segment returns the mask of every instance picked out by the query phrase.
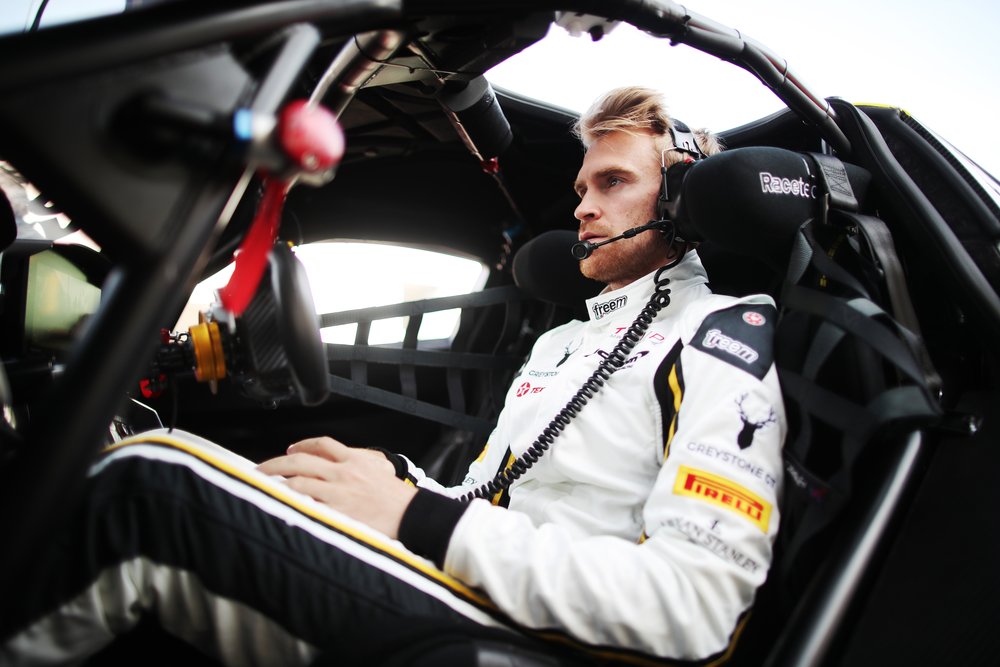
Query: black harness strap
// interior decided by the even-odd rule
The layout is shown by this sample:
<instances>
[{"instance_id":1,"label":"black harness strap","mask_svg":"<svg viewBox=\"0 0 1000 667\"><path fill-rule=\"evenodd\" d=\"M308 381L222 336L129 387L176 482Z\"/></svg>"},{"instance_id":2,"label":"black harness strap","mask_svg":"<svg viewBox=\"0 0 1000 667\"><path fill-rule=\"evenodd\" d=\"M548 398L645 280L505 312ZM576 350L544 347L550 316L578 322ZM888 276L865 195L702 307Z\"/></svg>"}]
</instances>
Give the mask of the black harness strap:
<instances>
[{"instance_id":1,"label":"black harness strap","mask_svg":"<svg viewBox=\"0 0 1000 667\"><path fill-rule=\"evenodd\" d=\"M782 293L783 302L787 307L822 319L853 335L878 352L913 381L923 384L924 380L923 370L906 346L900 345L900 339L904 338L898 324L893 322L895 330L889 328L867 313L888 316L872 302L863 301L864 309L857 306L854 302L831 296L825 293L795 285L786 285ZM817 357L813 364L818 365L824 359Z\"/></svg>"},{"instance_id":2,"label":"black harness strap","mask_svg":"<svg viewBox=\"0 0 1000 667\"><path fill-rule=\"evenodd\" d=\"M809 255L809 261L815 269L828 279L833 280L852 291L857 295L868 298L872 296L867 288L855 277L835 261L831 257L821 246L815 236L813 228L814 222L810 221L800 229L800 234L811 251ZM791 283L799 282L788 280Z\"/></svg>"},{"instance_id":3,"label":"black harness strap","mask_svg":"<svg viewBox=\"0 0 1000 667\"><path fill-rule=\"evenodd\" d=\"M859 205L850 183L846 168L842 162L836 157L821 153L807 153L818 168L817 178L820 188L827 200L827 208L842 211L858 211Z\"/></svg>"},{"instance_id":4,"label":"black harness strap","mask_svg":"<svg viewBox=\"0 0 1000 667\"><path fill-rule=\"evenodd\" d=\"M940 390L942 383L941 377L934 366L926 346L923 342L920 326L907 289L905 279L890 231L883 221L875 217L847 212L839 212L844 219L856 225L877 260L882 271L889 298L893 316L905 329L912 333L914 340L908 341L912 351L923 368L924 379L931 391L936 392Z\"/></svg>"},{"instance_id":5,"label":"black harness strap","mask_svg":"<svg viewBox=\"0 0 1000 667\"><path fill-rule=\"evenodd\" d=\"M815 539L833 522L851 497L858 459L878 435L893 427L913 428L934 423L942 413L935 393L941 382L925 349L890 232L882 221L860 213L843 165L832 156L810 155L818 168L817 180L824 202L819 218L804 221L796 238L781 296L781 309L776 344L798 352L784 355L777 369L790 414L799 426L785 446L786 494L782 504L781 577L792 584L804 550L815 549ZM862 265L876 264L879 274L862 272L856 276L817 241L819 231L842 230L847 236L840 249L859 258ZM891 315L875 301L883 291L887 292ZM855 229L860 233L862 244L849 234ZM822 279L815 286L806 277ZM849 359L847 368L837 366Z\"/></svg>"}]
</instances>

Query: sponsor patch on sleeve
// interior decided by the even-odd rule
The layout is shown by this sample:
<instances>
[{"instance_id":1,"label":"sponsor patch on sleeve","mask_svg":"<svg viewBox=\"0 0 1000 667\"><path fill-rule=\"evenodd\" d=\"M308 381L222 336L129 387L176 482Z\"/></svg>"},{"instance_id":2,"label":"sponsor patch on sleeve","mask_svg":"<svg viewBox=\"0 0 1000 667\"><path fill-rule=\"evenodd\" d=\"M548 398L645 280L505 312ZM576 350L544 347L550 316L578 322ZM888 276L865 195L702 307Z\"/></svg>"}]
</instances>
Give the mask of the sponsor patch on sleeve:
<instances>
[{"instance_id":1,"label":"sponsor patch on sleeve","mask_svg":"<svg viewBox=\"0 0 1000 667\"><path fill-rule=\"evenodd\" d=\"M773 344L774 326L777 315L775 307L764 304L742 304L737 306L708 314L692 341L692 346L704 352L751 374L759 379L763 379L771 365L773 358Z\"/></svg>"},{"instance_id":2,"label":"sponsor patch on sleeve","mask_svg":"<svg viewBox=\"0 0 1000 667\"><path fill-rule=\"evenodd\" d=\"M763 532L767 533L772 507L770 503L742 486L726 478L704 471L680 465L673 492L677 495L698 499L730 511L750 521Z\"/></svg>"}]
</instances>

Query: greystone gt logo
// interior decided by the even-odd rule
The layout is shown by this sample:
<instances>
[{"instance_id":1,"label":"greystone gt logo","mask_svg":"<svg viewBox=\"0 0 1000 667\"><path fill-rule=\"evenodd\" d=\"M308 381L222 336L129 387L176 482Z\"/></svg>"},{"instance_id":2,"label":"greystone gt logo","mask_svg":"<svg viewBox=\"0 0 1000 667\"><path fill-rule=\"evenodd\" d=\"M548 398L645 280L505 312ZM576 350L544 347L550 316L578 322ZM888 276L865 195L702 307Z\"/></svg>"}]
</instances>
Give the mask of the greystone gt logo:
<instances>
[{"instance_id":1,"label":"greystone gt logo","mask_svg":"<svg viewBox=\"0 0 1000 667\"><path fill-rule=\"evenodd\" d=\"M627 303L628 298L626 294L615 299L601 303L595 303L592 308L595 320L598 320L618 309L623 308Z\"/></svg>"},{"instance_id":2,"label":"greystone gt logo","mask_svg":"<svg viewBox=\"0 0 1000 667\"><path fill-rule=\"evenodd\" d=\"M710 329L706 334L702 344L706 348L715 348L732 355L738 358L748 364L754 363L759 357L759 353L749 346L724 334L718 329Z\"/></svg>"},{"instance_id":3,"label":"greystone gt logo","mask_svg":"<svg viewBox=\"0 0 1000 667\"><path fill-rule=\"evenodd\" d=\"M775 176L768 172L759 172L760 183L763 193L768 194L791 195L806 198L816 199L816 186L809 183L802 178L794 179Z\"/></svg>"}]
</instances>

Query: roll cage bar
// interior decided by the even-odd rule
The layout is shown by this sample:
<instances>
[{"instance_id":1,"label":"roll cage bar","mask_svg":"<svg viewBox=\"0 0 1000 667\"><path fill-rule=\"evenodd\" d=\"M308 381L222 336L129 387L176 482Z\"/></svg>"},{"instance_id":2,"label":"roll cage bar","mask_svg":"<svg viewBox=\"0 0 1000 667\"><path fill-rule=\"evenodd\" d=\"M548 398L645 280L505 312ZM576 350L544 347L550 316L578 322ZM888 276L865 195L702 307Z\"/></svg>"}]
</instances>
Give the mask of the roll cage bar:
<instances>
[{"instance_id":1,"label":"roll cage bar","mask_svg":"<svg viewBox=\"0 0 1000 667\"><path fill-rule=\"evenodd\" d=\"M743 35L738 31L694 12L671 0L624 0L610 4L599 0L577 0L565 2L533 2L529 0L519 0L512 2L497 1L476 2L475 11L505 10L578 12L625 21L654 36L669 38L672 44L685 44L735 65L751 73L805 121L815 126L826 142L837 152L849 152L852 144L838 127L836 115L829 102L806 86L804 82L791 71L786 60L758 42ZM406 11L438 11L457 14L470 11L473 6L456 0L406 2Z\"/></svg>"},{"instance_id":2,"label":"roll cage bar","mask_svg":"<svg viewBox=\"0 0 1000 667\"><path fill-rule=\"evenodd\" d=\"M0 57L18 57L19 67L7 69L0 77L0 94L21 87L118 64L126 60L140 60L253 34L276 30L301 21L335 25L339 34L350 34L394 22L404 25L409 17L431 14L457 15L498 11L510 13L556 11L586 13L628 22L654 36L669 38L674 45L682 43L736 65L754 75L791 109L817 128L829 145L838 152L850 151L850 142L836 124L836 114L827 101L809 88L790 70L787 61L765 46L735 30L689 10L671 0L621 0L613 4L594 0L567 0L559 2L534 2L530 0L492 1L469 3L458 0L350 0L334 3L319 0L292 0L257 3L251 6L219 10L194 3L177 3L164 8L174 19L164 25L158 12L156 23L139 13L98 20L117 23L115 33L102 35L102 43L95 45L73 26L45 30L65 32L66 38L55 44L31 35L10 38L10 51L0 44Z\"/></svg>"}]
</instances>

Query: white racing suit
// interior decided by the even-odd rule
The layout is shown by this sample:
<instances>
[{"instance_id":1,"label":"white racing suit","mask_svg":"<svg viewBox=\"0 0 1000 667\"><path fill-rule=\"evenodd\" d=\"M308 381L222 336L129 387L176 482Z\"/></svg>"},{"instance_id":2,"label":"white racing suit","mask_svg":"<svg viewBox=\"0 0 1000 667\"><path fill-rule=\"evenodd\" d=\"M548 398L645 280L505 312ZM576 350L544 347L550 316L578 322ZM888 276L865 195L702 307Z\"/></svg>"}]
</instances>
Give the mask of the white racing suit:
<instances>
[{"instance_id":1,"label":"white racing suit","mask_svg":"<svg viewBox=\"0 0 1000 667\"><path fill-rule=\"evenodd\" d=\"M776 312L769 297L734 298L710 294L701 262L693 252L669 272L670 301L609 381L556 438L546 454L494 502L509 505L510 512L481 500L473 502L460 518L446 546L443 570L486 591L499 607L524 626L564 634L593 646L627 648L659 656L702 658L722 653L767 573L779 519L776 503L782 481L781 448L787 426L770 348ZM620 290L603 293L587 302L589 321L568 323L541 336L508 392L504 410L484 452L471 467L462 492L486 482L526 450L608 354L647 303L654 287L652 275ZM419 485L437 489L433 481L420 479Z\"/></svg>"},{"instance_id":2,"label":"white racing suit","mask_svg":"<svg viewBox=\"0 0 1000 667\"><path fill-rule=\"evenodd\" d=\"M35 564L40 575L25 574L25 592L0 617L0 664L48 664L85 657L146 617L228 664L304 665L328 657L331 664L378 664L429 637L470 635L490 629L604 661L705 660L725 655L767 572L779 519L776 502L782 484L780 454L786 424L770 347L775 311L768 297L737 299L710 294L698 255L692 253L667 273L671 299L609 380L556 437L548 452L505 492L466 504L454 499L487 481L526 450L618 342L653 293L653 275L588 301L589 321L569 323L542 336L510 389L496 429L461 488L443 489L400 457L392 456L399 474L422 487L403 518L399 541L391 540L259 473L252 464L186 433L150 433L106 452L90 471L84 507Z\"/></svg>"}]
</instances>

